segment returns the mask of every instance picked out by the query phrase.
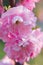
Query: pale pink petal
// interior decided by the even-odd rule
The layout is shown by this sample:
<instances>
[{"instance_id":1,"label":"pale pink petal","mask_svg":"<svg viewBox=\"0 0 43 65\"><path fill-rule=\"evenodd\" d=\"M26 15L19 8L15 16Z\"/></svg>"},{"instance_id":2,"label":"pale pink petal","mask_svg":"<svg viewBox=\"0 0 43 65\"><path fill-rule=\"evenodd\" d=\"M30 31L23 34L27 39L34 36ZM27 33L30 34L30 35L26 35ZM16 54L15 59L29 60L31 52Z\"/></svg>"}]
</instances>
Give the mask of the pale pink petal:
<instances>
[{"instance_id":1,"label":"pale pink petal","mask_svg":"<svg viewBox=\"0 0 43 65\"><path fill-rule=\"evenodd\" d=\"M31 10L33 10L34 7L35 9L35 3L39 2L39 0L20 0L20 2L16 5L22 5Z\"/></svg>"}]
</instances>

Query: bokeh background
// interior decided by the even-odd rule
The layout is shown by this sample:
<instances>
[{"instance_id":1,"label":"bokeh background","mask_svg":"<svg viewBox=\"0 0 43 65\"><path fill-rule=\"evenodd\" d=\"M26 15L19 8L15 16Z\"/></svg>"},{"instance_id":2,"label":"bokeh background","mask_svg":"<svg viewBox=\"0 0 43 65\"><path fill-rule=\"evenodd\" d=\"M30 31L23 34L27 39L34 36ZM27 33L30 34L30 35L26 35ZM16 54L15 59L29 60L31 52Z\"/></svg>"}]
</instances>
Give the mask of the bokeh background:
<instances>
[{"instance_id":1,"label":"bokeh background","mask_svg":"<svg viewBox=\"0 0 43 65\"><path fill-rule=\"evenodd\" d=\"M37 24L38 26L42 28L42 32L43 30L43 0L39 0L41 1L37 4L36 3L36 8L34 10L35 15L38 17ZM30 65L43 65L43 48L41 52L36 58L35 58L31 60L29 60L31 61L27 63L30 63ZM6 55L3 50L4 48L4 44L5 44L1 39L0 41L0 60ZM4 7L5 5L8 6L9 4L8 0L4 0Z\"/></svg>"}]
</instances>

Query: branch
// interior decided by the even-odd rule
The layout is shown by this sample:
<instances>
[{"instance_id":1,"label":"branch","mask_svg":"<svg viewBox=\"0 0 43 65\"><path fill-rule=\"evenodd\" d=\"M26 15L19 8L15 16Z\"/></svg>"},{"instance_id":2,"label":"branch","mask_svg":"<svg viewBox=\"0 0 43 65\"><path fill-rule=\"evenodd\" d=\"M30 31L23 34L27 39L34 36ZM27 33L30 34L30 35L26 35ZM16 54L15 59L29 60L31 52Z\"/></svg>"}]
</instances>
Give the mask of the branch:
<instances>
[{"instance_id":1,"label":"branch","mask_svg":"<svg viewBox=\"0 0 43 65\"><path fill-rule=\"evenodd\" d=\"M0 0L0 18L1 16L4 11L3 4L3 0Z\"/></svg>"},{"instance_id":2,"label":"branch","mask_svg":"<svg viewBox=\"0 0 43 65\"><path fill-rule=\"evenodd\" d=\"M0 0L0 6L3 6L3 0Z\"/></svg>"},{"instance_id":3,"label":"branch","mask_svg":"<svg viewBox=\"0 0 43 65\"><path fill-rule=\"evenodd\" d=\"M9 3L11 7L17 6L16 5L16 0L9 0Z\"/></svg>"}]
</instances>

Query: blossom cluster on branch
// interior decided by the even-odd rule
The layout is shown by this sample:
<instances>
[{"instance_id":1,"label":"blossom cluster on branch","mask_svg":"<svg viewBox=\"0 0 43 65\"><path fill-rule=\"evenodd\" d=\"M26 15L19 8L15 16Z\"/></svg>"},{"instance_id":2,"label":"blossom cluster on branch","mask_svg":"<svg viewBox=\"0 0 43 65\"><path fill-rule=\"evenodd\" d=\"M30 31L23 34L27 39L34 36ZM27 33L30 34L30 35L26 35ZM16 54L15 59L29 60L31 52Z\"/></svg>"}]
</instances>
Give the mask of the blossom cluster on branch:
<instances>
[{"instance_id":1,"label":"blossom cluster on branch","mask_svg":"<svg viewBox=\"0 0 43 65\"><path fill-rule=\"evenodd\" d=\"M0 39L1 39L5 42L5 46L4 50L7 56L12 59L16 61L17 62L24 63L25 61L29 61L31 57L31 59L32 59L36 57L40 52L42 48L43 44L43 31L41 31L41 28L36 28L35 29L36 25L37 18L33 12L34 11L32 11L35 6L35 2L38 2L40 0L22 0L24 1L21 0L17 5L16 7L13 7L6 11L7 12L2 13L2 15L0 19Z\"/></svg>"}]
</instances>

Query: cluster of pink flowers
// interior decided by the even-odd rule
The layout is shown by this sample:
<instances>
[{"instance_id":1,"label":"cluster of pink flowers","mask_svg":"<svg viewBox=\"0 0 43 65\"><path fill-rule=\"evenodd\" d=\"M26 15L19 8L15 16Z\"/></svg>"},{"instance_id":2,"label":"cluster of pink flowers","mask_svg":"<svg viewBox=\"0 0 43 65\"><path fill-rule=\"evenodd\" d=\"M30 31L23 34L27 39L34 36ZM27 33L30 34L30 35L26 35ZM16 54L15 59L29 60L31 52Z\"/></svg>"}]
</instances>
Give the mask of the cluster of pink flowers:
<instances>
[{"instance_id":1,"label":"cluster of pink flowers","mask_svg":"<svg viewBox=\"0 0 43 65\"><path fill-rule=\"evenodd\" d=\"M40 28L39 28L32 30L32 28L36 26L36 21L37 19L33 12L31 11L33 8L32 4L33 5L36 5L33 3L38 1L36 0L24 0L26 1L23 0L23 4L26 4L24 5L29 6L29 9L28 9L24 6L21 5L16 7L11 8L8 10L6 11L8 12L3 13L1 18L0 19L0 39L1 39L6 43L5 46L4 50L8 56L10 58L18 62L22 63L26 61L29 61L30 58L35 58L40 52L42 48L43 42L43 33Z\"/></svg>"},{"instance_id":2,"label":"cluster of pink flowers","mask_svg":"<svg viewBox=\"0 0 43 65\"><path fill-rule=\"evenodd\" d=\"M34 7L35 9L35 3L39 2L39 0L20 0L20 3L19 1L18 5L22 5L31 10L33 10Z\"/></svg>"}]
</instances>

